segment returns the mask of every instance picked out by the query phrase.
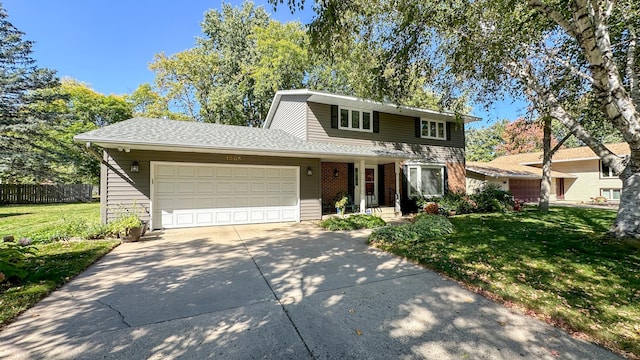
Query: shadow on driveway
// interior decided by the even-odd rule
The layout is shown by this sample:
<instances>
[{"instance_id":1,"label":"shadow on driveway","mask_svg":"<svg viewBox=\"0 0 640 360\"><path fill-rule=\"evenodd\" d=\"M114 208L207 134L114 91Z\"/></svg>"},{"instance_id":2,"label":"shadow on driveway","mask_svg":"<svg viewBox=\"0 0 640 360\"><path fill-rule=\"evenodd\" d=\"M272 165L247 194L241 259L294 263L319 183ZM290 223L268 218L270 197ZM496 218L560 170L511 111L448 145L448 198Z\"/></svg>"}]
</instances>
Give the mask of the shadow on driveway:
<instances>
[{"instance_id":1,"label":"shadow on driveway","mask_svg":"<svg viewBox=\"0 0 640 360\"><path fill-rule=\"evenodd\" d=\"M72 281L42 301L0 332L0 358L159 358L302 359L306 358L429 359L614 359L619 357L599 347L574 338L537 320L520 315L466 290L432 272L391 255L366 246L367 231L351 232L325 232L310 224L297 224L259 225L176 230L156 234L145 241L121 245Z\"/></svg>"}]
</instances>

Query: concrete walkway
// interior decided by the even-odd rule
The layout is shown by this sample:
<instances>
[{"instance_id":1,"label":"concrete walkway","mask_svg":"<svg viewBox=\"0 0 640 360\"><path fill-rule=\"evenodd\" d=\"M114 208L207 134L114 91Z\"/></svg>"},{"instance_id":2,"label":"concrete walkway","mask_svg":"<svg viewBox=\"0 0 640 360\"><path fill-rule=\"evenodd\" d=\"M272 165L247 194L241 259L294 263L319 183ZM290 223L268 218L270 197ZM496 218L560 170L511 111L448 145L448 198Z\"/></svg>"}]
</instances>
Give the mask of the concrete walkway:
<instances>
[{"instance_id":1,"label":"concrete walkway","mask_svg":"<svg viewBox=\"0 0 640 360\"><path fill-rule=\"evenodd\" d=\"M123 244L69 283L42 301L0 332L0 359L174 359L311 359L618 359L615 355L597 346L572 338L565 333L537 320L520 315L470 292L432 272L365 245L367 232L337 233L324 232L310 224L281 224L190 229L167 231L142 242Z\"/></svg>"}]
</instances>

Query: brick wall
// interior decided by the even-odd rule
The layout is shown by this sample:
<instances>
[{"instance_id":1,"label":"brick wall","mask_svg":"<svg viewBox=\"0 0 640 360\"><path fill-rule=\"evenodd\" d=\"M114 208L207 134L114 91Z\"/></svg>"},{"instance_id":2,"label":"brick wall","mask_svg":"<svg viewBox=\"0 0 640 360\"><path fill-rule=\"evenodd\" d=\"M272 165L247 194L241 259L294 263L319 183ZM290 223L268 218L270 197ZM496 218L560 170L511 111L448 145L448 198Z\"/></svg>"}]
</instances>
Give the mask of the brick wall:
<instances>
[{"instance_id":1,"label":"brick wall","mask_svg":"<svg viewBox=\"0 0 640 360\"><path fill-rule=\"evenodd\" d=\"M458 193L460 192L464 193L466 190L466 185L465 170L464 163L459 163L446 163L447 170L448 176L448 186L450 192Z\"/></svg>"},{"instance_id":2,"label":"brick wall","mask_svg":"<svg viewBox=\"0 0 640 360\"><path fill-rule=\"evenodd\" d=\"M348 163L330 162L321 162L321 170L322 200L323 208L333 209L334 205L333 202L336 195L340 192L348 192ZM336 168L338 171L338 178L334 175Z\"/></svg>"}]
</instances>

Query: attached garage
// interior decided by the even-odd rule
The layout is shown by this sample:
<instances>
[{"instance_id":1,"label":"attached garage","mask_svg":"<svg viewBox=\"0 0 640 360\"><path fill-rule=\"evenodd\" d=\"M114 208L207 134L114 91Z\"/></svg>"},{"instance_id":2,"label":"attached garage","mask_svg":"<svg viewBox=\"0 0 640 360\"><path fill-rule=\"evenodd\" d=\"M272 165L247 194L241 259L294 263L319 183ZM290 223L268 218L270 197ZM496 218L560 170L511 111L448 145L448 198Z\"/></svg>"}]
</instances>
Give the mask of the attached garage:
<instances>
[{"instance_id":1,"label":"attached garage","mask_svg":"<svg viewBox=\"0 0 640 360\"><path fill-rule=\"evenodd\" d=\"M151 194L152 228L174 228L221 225L277 222L300 221L299 167L287 166L234 165L220 164L192 164L161 162L151 162Z\"/></svg>"},{"instance_id":2,"label":"attached garage","mask_svg":"<svg viewBox=\"0 0 640 360\"><path fill-rule=\"evenodd\" d=\"M509 182L509 189L514 197L519 200L531 202L539 201L540 196L541 180L532 180L510 179Z\"/></svg>"}]
</instances>

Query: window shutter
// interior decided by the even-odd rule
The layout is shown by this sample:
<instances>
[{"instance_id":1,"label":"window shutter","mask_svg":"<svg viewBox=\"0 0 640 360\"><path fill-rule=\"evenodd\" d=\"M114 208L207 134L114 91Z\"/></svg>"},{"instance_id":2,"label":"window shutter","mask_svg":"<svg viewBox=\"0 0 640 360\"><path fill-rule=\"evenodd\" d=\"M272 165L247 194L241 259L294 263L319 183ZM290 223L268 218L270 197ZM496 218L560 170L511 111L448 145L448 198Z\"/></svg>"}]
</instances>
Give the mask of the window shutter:
<instances>
[{"instance_id":1,"label":"window shutter","mask_svg":"<svg viewBox=\"0 0 640 360\"><path fill-rule=\"evenodd\" d=\"M373 132L375 133L379 133L379 112L377 111L373 111Z\"/></svg>"},{"instance_id":2,"label":"window shutter","mask_svg":"<svg viewBox=\"0 0 640 360\"><path fill-rule=\"evenodd\" d=\"M331 128L338 128L338 106L336 105L331 105Z\"/></svg>"},{"instance_id":3,"label":"window shutter","mask_svg":"<svg viewBox=\"0 0 640 360\"><path fill-rule=\"evenodd\" d=\"M355 177L354 163L348 163L347 166L348 166L347 177L347 187L348 193L352 200L355 199L355 190L354 175Z\"/></svg>"},{"instance_id":4,"label":"window shutter","mask_svg":"<svg viewBox=\"0 0 640 360\"><path fill-rule=\"evenodd\" d=\"M379 206L386 205L385 183L385 173L384 171L385 169L383 164L379 164L378 167L378 204Z\"/></svg>"},{"instance_id":5,"label":"window shutter","mask_svg":"<svg viewBox=\"0 0 640 360\"><path fill-rule=\"evenodd\" d=\"M450 122L446 122L446 130L445 128L446 134L446 140L449 141L451 140L451 124Z\"/></svg>"},{"instance_id":6,"label":"window shutter","mask_svg":"<svg viewBox=\"0 0 640 360\"><path fill-rule=\"evenodd\" d=\"M449 177L447 165L442 168L443 173L443 177L444 185L443 183L444 190L444 194L448 194L449 192L449 186L448 177ZM448 122L447 124L449 124Z\"/></svg>"},{"instance_id":7,"label":"window shutter","mask_svg":"<svg viewBox=\"0 0 640 360\"><path fill-rule=\"evenodd\" d=\"M415 120L415 136L419 138L421 137L421 119L418 117L416 117Z\"/></svg>"}]
</instances>

